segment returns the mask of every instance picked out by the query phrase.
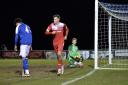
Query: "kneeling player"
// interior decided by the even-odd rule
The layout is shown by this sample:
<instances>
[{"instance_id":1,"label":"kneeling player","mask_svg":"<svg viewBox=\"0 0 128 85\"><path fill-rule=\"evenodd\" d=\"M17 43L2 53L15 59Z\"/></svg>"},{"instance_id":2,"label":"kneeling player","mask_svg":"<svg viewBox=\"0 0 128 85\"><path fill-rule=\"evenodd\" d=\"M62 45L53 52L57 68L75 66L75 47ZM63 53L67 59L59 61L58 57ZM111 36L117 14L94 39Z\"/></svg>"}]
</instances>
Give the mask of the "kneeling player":
<instances>
[{"instance_id":1,"label":"kneeling player","mask_svg":"<svg viewBox=\"0 0 128 85\"><path fill-rule=\"evenodd\" d=\"M77 40L78 39L74 38L72 39L72 43L68 48L68 58L67 58L69 63L69 67L83 67L83 62L82 64L83 59L82 56L81 56L79 51L78 50L78 46L76 46Z\"/></svg>"}]
</instances>

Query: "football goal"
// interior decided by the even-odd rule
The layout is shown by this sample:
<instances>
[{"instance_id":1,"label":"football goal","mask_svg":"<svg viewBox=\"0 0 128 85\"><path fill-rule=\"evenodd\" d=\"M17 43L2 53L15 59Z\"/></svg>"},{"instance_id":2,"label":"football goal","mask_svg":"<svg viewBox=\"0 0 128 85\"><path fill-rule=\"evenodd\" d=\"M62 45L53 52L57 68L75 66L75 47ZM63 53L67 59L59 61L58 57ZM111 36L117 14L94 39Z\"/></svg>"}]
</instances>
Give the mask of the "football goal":
<instances>
[{"instance_id":1,"label":"football goal","mask_svg":"<svg viewBox=\"0 0 128 85\"><path fill-rule=\"evenodd\" d=\"M98 0L95 0L95 43L94 41L95 50L94 48L95 54L95 58L94 65L95 69L118 69L122 70L124 69L128 69L128 4L119 4L99 2Z\"/></svg>"}]
</instances>

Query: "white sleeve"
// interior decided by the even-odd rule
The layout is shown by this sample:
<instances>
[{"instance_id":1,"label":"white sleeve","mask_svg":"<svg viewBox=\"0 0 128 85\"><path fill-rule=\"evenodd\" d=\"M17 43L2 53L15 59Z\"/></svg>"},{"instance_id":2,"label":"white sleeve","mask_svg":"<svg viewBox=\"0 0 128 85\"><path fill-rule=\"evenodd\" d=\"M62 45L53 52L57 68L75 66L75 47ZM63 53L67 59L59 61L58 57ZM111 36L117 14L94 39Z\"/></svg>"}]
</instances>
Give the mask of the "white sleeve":
<instances>
[{"instance_id":1,"label":"white sleeve","mask_svg":"<svg viewBox=\"0 0 128 85\"><path fill-rule=\"evenodd\" d=\"M20 25L19 25L16 27L15 34L18 34L18 30Z\"/></svg>"}]
</instances>

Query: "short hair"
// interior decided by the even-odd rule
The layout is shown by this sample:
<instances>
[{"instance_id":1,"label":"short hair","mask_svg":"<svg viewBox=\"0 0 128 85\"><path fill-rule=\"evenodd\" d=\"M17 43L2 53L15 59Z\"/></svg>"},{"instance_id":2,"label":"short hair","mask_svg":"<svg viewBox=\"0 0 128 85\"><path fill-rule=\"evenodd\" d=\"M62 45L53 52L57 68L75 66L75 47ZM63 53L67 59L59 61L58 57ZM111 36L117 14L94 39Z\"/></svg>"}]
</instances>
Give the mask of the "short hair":
<instances>
[{"instance_id":1,"label":"short hair","mask_svg":"<svg viewBox=\"0 0 128 85\"><path fill-rule=\"evenodd\" d=\"M59 14L56 14L54 15L53 16L54 19L56 17L60 19L61 18Z\"/></svg>"},{"instance_id":2,"label":"short hair","mask_svg":"<svg viewBox=\"0 0 128 85\"><path fill-rule=\"evenodd\" d=\"M72 41L75 40L77 41L77 38L72 38Z\"/></svg>"},{"instance_id":3,"label":"short hair","mask_svg":"<svg viewBox=\"0 0 128 85\"><path fill-rule=\"evenodd\" d=\"M21 23L22 21L22 19L20 18L16 18L14 22L16 24L17 23Z\"/></svg>"}]
</instances>

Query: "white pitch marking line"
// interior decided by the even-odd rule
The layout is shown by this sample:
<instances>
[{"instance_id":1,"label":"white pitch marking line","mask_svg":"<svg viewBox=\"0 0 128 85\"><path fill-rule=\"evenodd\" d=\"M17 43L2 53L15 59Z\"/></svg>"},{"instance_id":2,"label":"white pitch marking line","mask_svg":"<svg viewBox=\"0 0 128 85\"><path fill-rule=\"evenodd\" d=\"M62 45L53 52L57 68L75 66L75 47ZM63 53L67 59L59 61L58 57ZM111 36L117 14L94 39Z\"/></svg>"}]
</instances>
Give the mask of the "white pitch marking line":
<instances>
[{"instance_id":1,"label":"white pitch marking line","mask_svg":"<svg viewBox=\"0 0 128 85\"><path fill-rule=\"evenodd\" d=\"M86 74L78 78L72 79L74 80L67 81L61 84L62 85L66 85L70 84L79 80L87 77L93 74L96 70L95 69Z\"/></svg>"}]
</instances>

